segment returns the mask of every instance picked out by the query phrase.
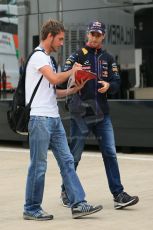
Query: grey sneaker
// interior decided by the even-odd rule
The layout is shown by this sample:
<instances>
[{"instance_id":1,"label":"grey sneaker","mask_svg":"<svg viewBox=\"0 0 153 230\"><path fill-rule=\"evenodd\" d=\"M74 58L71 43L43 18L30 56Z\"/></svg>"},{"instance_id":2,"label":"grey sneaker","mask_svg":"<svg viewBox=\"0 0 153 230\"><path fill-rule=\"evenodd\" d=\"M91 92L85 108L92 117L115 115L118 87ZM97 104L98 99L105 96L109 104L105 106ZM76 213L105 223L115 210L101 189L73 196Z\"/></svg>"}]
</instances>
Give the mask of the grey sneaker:
<instances>
[{"instance_id":1,"label":"grey sneaker","mask_svg":"<svg viewBox=\"0 0 153 230\"><path fill-rule=\"evenodd\" d=\"M53 219L53 215L49 214L46 212L42 210L40 210L38 211L33 214L26 212L23 213L23 218L26 220L35 220L39 221L52 220Z\"/></svg>"},{"instance_id":2,"label":"grey sneaker","mask_svg":"<svg viewBox=\"0 0 153 230\"><path fill-rule=\"evenodd\" d=\"M65 191L61 193L61 197L60 198L61 202L64 207L70 208L70 204L69 200Z\"/></svg>"},{"instance_id":3,"label":"grey sneaker","mask_svg":"<svg viewBox=\"0 0 153 230\"><path fill-rule=\"evenodd\" d=\"M77 219L77 218L81 218L81 217L95 213L101 210L102 210L103 207L101 206L103 205L93 206L85 202L82 202L80 203L76 206L72 207L72 218Z\"/></svg>"},{"instance_id":4,"label":"grey sneaker","mask_svg":"<svg viewBox=\"0 0 153 230\"><path fill-rule=\"evenodd\" d=\"M139 199L138 196L131 196L126 193L127 192L123 192L121 193L116 197L114 199L114 208L117 209L121 209L126 207L129 206L136 205L134 204L138 203Z\"/></svg>"}]
</instances>

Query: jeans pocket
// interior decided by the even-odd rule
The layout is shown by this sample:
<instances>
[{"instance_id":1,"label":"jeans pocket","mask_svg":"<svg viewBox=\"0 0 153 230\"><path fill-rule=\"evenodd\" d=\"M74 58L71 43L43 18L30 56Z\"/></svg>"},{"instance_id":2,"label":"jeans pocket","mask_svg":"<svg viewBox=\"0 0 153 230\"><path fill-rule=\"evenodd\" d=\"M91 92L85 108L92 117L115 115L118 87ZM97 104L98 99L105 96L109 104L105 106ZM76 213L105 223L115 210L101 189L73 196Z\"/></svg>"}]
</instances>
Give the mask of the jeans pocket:
<instances>
[{"instance_id":1,"label":"jeans pocket","mask_svg":"<svg viewBox=\"0 0 153 230\"><path fill-rule=\"evenodd\" d=\"M29 135L30 135L35 127L36 123L36 117L34 116L30 116L29 122L28 125L28 129Z\"/></svg>"}]
</instances>

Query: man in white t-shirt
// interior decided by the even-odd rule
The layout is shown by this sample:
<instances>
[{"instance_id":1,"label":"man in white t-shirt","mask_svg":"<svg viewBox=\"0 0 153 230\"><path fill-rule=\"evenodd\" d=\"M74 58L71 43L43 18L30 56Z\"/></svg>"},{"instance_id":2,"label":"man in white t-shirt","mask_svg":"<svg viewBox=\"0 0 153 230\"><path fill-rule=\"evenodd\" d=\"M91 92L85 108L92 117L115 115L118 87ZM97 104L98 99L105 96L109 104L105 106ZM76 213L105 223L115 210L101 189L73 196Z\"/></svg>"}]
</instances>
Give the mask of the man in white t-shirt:
<instances>
[{"instance_id":1,"label":"man in white t-shirt","mask_svg":"<svg viewBox=\"0 0 153 230\"><path fill-rule=\"evenodd\" d=\"M69 76L79 69L81 69L81 65L76 63L70 71L59 73L54 72L53 64L50 58L51 52L55 52L63 45L64 35L64 26L59 22L55 20L49 20L43 24L41 31L41 41L39 47L35 48L40 50L40 52L35 52L29 60L26 71L26 103L28 103L35 87L42 75L43 77L32 103L30 115L29 128L30 161L31 160L28 172L26 189L26 193L23 218L27 220L49 220L53 219L53 215L46 213L41 206L43 198L44 185L45 181L45 175L47 167L47 152L49 147L51 149L56 159L59 166L65 188L71 205L72 217L77 218L97 212L102 209L102 205L94 206L88 204L85 200L85 194L74 168L74 159L69 149L64 128L63 127L59 114L56 97L56 90L55 85L62 83L67 80L68 80ZM79 85L68 91L62 92L61 96L73 93L81 87L83 86L83 82L79 87Z\"/></svg>"}]
</instances>

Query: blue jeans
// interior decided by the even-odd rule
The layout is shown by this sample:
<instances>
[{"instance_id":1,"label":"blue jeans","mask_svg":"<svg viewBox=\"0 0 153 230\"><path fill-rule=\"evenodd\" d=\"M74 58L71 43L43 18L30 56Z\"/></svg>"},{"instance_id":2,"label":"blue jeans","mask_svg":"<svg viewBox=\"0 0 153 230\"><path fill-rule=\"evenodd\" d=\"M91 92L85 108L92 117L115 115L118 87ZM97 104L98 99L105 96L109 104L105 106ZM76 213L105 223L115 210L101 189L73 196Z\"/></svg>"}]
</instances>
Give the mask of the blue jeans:
<instances>
[{"instance_id":1,"label":"blue jeans","mask_svg":"<svg viewBox=\"0 0 153 230\"><path fill-rule=\"evenodd\" d=\"M110 116L105 114L103 120L91 123L85 123L84 126L80 125L83 122L76 122L76 119L71 119L70 128L70 148L71 152L73 155L74 159L75 169L77 168L78 164L81 159L82 151L83 153L86 138L91 131L95 136L98 142L100 150L101 151L105 167L105 169L107 177L110 190L114 197L115 196L119 194L119 193L123 191L123 187L121 183L119 169L116 154L115 142L114 138L114 134L111 121ZM64 190L64 187L61 188Z\"/></svg>"},{"instance_id":2,"label":"blue jeans","mask_svg":"<svg viewBox=\"0 0 153 230\"><path fill-rule=\"evenodd\" d=\"M85 194L74 168L74 160L72 155L70 152L67 141L65 132L60 118L54 118L35 116L31 116L29 123L29 135L30 153L30 157L31 161L28 172L26 190L26 198L24 209L26 212L33 213L41 209L41 207L43 196L45 179L45 175L47 167L47 152L50 147L57 161L64 184L71 206L72 206L80 202L84 201L85 197Z\"/></svg>"}]
</instances>

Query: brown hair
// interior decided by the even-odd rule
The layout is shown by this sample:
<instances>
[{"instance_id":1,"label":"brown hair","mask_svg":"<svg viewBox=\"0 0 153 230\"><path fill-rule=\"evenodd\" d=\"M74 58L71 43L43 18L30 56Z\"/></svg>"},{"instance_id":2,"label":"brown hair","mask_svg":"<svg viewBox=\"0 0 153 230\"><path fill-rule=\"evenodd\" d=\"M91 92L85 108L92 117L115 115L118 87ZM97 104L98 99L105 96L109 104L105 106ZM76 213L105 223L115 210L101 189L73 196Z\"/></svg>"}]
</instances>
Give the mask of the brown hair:
<instances>
[{"instance_id":1,"label":"brown hair","mask_svg":"<svg viewBox=\"0 0 153 230\"><path fill-rule=\"evenodd\" d=\"M47 37L50 32L53 36L55 36L61 32L64 32L65 31L64 26L61 22L58 21L53 19L49 19L49 20L45 22L42 26L41 31L41 40L45 40Z\"/></svg>"}]
</instances>

